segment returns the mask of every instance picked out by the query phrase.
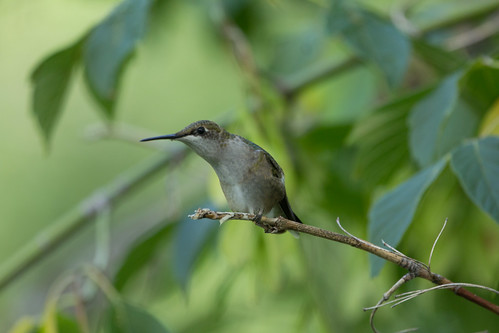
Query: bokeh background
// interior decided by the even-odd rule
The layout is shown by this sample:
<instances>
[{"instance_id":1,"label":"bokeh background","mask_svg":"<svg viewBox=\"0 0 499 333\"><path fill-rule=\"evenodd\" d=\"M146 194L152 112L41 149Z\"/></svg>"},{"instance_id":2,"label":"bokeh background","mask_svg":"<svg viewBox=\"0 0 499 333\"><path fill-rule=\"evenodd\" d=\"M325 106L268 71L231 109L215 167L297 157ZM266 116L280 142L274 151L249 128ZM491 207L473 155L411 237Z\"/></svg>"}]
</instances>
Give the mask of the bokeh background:
<instances>
[{"instance_id":1,"label":"bokeh background","mask_svg":"<svg viewBox=\"0 0 499 333\"><path fill-rule=\"evenodd\" d=\"M138 143L140 138L176 132L194 120L211 119L266 148L286 172L288 193L293 208L305 223L339 231L334 219L339 216L345 228L359 237L368 238L369 213L377 200L424 168L408 142L408 113L453 73L468 73L477 62L487 68L469 81L470 91L482 91L488 103L472 120L461 114L457 121L475 123L468 137L497 136L499 85L497 70L499 2L450 0L353 2L329 1L154 1L148 13L147 28L122 66L113 95L107 102L98 99L85 63L76 68L48 140L34 113L32 72L47 56L76 42L102 22L121 2L105 0L1 0L0 5L0 137L0 259L2 275L23 263L26 247L40 255L0 290L0 330L15 332L137 332L368 332L370 314L361 310L376 303L405 272L389 263L373 278L368 254L345 246L303 235L298 241L289 235L267 235L247 222L229 221L220 228L216 221L190 221L186 216L199 206L227 210L215 173L200 157L185 153L180 142ZM448 164L413 203L416 207L397 249L426 263L432 245L446 218L450 218L432 258L432 270L453 280L499 288L499 230L493 214L474 205ZM383 332L418 327L424 332L471 332L497 329L497 316L446 291L435 291L393 308L379 309L375 323ZM390 141L394 136L399 144L375 155L372 143ZM118 184L138 183L124 195L107 200ZM431 286L429 282L415 280L402 287L402 292ZM42 247L66 229L50 251ZM478 295L497 303L497 296L477 290ZM368 52L379 40L384 52ZM81 219L93 206L100 213ZM123 324L123 313L131 319Z\"/></svg>"}]
</instances>

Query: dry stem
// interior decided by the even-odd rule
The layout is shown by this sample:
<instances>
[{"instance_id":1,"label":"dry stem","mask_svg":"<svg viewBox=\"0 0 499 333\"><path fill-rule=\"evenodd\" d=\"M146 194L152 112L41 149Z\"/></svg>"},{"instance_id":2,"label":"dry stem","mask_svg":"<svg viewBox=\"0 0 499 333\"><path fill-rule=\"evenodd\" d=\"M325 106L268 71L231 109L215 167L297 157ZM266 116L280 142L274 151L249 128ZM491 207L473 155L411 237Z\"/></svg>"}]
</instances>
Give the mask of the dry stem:
<instances>
[{"instance_id":1,"label":"dry stem","mask_svg":"<svg viewBox=\"0 0 499 333\"><path fill-rule=\"evenodd\" d=\"M201 219L206 218L214 220L219 220L230 214L233 215L231 219L251 221L264 229L266 233L280 233L287 230L291 230L342 243L352 246L373 254L397 265L407 270L411 276L423 278L437 285L451 284L452 281L438 274L431 272L428 266L414 259L396 252L392 252L364 240L323 229L309 225L296 222L281 217L275 218L271 218L263 216L256 221L257 215L237 212L232 213L224 212L216 212L206 208L204 209L198 209L195 214L188 216L193 219ZM499 315L499 306L488 301L459 286L451 287L455 294L456 294L494 313Z\"/></svg>"}]
</instances>

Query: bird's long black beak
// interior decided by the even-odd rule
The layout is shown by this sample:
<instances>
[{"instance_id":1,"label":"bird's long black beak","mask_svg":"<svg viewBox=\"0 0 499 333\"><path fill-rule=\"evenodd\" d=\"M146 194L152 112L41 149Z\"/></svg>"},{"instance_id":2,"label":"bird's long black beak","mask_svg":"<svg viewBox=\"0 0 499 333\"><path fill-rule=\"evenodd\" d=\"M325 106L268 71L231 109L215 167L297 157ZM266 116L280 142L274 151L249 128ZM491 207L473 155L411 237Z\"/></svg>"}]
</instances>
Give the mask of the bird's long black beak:
<instances>
[{"instance_id":1,"label":"bird's long black beak","mask_svg":"<svg viewBox=\"0 0 499 333\"><path fill-rule=\"evenodd\" d=\"M172 140L180 138L186 135L179 135L177 132L176 134L172 134L160 136L153 137L147 138L140 140L140 142L150 141L155 140Z\"/></svg>"}]
</instances>

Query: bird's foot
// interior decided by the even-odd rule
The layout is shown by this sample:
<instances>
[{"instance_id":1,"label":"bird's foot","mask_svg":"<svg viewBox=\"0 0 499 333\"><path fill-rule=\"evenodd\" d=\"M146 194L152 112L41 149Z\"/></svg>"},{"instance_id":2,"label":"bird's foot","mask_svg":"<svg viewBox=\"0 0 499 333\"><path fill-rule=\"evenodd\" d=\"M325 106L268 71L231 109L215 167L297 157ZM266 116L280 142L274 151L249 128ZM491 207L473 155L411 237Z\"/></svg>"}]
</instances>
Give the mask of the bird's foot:
<instances>
[{"instance_id":1,"label":"bird's foot","mask_svg":"<svg viewBox=\"0 0 499 333\"><path fill-rule=\"evenodd\" d=\"M282 233L284 231L279 230L279 228L278 227L274 225L270 225L266 223L262 222L262 218L263 214L256 214L254 219L253 220L257 226L263 228L265 233L269 233L274 234Z\"/></svg>"}]
</instances>

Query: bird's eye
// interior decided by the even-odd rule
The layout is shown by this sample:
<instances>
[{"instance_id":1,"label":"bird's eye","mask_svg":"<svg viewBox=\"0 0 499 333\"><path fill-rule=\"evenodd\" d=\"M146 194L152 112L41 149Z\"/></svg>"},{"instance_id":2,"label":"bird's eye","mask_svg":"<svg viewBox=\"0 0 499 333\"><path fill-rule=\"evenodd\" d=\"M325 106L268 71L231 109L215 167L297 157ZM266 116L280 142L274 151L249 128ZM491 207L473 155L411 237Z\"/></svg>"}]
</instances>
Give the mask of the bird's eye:
<instances>
[{"instance_id":1,"label":"bird's eye","mask_svg":"<svg viewBox=\"0 0 499 333\"><path fill-rule=\"evenodd\" d=\"M201 135L205 133L206 131L205 127L201 127L203 126L199 127L196 129L196 133L199 135Z\"/></svg>"}]
</instances>

